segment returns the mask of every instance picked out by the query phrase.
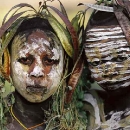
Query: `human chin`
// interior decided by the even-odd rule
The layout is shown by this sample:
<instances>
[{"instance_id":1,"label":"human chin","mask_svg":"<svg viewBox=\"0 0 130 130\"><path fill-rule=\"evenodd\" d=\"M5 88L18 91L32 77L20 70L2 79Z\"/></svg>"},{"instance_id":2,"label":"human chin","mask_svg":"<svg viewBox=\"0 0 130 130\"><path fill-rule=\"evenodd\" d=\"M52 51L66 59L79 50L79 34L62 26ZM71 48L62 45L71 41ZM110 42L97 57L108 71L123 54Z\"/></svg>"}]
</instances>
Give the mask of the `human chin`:
<instances>
[{"instance_id":1,"label":"human chin","mask_svg":"<svg viewBox=\"0 0 130 130\"><path fill-rule=\"evenodd\" d=\"M47 99L48 97L49 99L48 93L45 94L41 92L37 93L39 92L35 92L31 93L33 92L28 92L26 88L28 86L23 85L22 88L17 85L19 84L15 85L17 84L14 84L16 89L20 95L28 101L34 103L38 103L43 101Z\"/></svg>"},{"instance_id":2,"label":"human chin","mask_svg":"<svg viewBox=\"0 0 130 130\"><path fill-rule=\"evenodd\" d=\"M48 89L46 93L42 92L28 92L28 90L26 89L22 90L18 88L19 89L16 88L19 93L28 101L34 103L39 103L44 101L50 97L50 96L56 92L57 88L57 86L54 87L54 85L52 88Z\"/></svg>"},{"instance_id":3,"label":"human chin","mask_svg":"<svg viewBox=\"0 0 130 130\"><path fill-rule=\"evenodd\" d=\"M116 66L113 70L108 72L107 75L104 73L103 74L103 70L100 69L101 73L92 73L92 76L93 78L99 85L100 86L105 90L108 91L118 91L120 89L129 88L130 86L130 75L129 71L130 73L129 69L130 67L124 67L124 68L120 66L124 66L124 65L120 63L121 64L117 64L114 66ZM93 72L92 70L91 72Z\"/></svg>"},{"instance_id":4,"label":"human chin","mask_svg":"<svg viewBox=\"0 0 130 130\"><path fill-rule=\"evenodd\" d=\"M15 77L17 76L13 77L13 82L16 89L20 95L28 101L33 103L37 103L42 102L49 98L49 97L55 93L58 87L58 85L53 83L53 84L50 83L52 81L48 82L51 84L49 84L45 85L45 81L43 86L42 82L40 85L36 84L29 84L28 85L27 80L23 80L25 81L24 82L20 82L22 81L17 77L19 76ZM27 77L26 77L26 79L29 79Z\"/></svg>"}]
</instances>

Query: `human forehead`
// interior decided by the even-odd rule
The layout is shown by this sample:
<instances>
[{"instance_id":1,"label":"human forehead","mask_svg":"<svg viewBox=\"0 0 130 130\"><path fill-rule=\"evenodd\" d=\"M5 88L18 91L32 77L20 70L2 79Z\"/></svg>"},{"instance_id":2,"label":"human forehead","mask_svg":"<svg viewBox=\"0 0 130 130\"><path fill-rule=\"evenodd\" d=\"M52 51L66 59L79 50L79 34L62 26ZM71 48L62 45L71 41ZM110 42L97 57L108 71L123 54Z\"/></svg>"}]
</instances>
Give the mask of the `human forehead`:
<instances>
[{"instance_id":1,"label":"human forehead","mask_svg":"<svg viewBox=\"0 0 130 130\"><path fill-rule=\"evenodd\" d=\"M130 54L130 50L127 42L121 28L118 26L103 26L101 27L95 27L87 31L86 36L87 34L87 37L85 45L85 52L88 59L88 61L94 60L98 60L102 59L106 60L110 60L114 57L117 57L117 55L121 55L128 56Z\"/></svg>"},{"instance_id":2,"label":"human forehead","mask_svg":"<svg viewBox=\"0 0 130 130\"><path fill-rule=\"evenodd\" d=\"M44 39L38 39L36 40L35 38L33 42L29 44L26 42L22 45L22 46L18 51L19 56L21 57L25 57L27 53L28 54L35 55L37 54L40 55L44 52L46 52L46 54L51 55L52 53L53 48L52 50L48 49L50 48L50 43Z\"/></svg>"},{"instance_id":3,"label":"human forehead","mask_svg":"<svg viewBox=\"0 0 130 130\"><path fill-rule=\"evenodd\" d=\"M30 52L30 53L34 50L38 50L40 54L41 51L48 51L49 54L51 51L55 52L59 50L61 48L60 45L59 41L58 40L55 35L51 32L47 31L45 32L41 30L37 29L37 30L23 32L16 36L13 41L12 45L13 51L18 54L21 49L24 50L24 53Z\"/></svg>"}]
</instances>

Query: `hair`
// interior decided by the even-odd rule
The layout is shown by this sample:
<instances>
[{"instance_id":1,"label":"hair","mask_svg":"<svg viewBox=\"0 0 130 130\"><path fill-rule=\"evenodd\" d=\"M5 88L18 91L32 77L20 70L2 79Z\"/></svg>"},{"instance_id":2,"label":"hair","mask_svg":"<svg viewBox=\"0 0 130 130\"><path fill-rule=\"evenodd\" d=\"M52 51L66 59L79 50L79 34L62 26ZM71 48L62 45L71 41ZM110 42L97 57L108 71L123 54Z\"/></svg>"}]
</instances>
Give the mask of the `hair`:
<instances>
[{"instance_id":1,"label":"hair","mask_svg":"<svg viewBox=\"0 0 130 130\"><path fill-rule=\"evenodd\" d=\"M9 51L11 54L10 50L11 52L10 48L11 50L11 46L15 37L16 36L20 34L24 34L28 35L34 30L38 30L36 29L42 30L46 32L50 32L49 31L54 33L55 34L56 34L52 27L48 21L48 20L43 18L37 17L32 17L34 18L29 18L24 20L18 28L16 32L13 37L8 46Z\"/></svg>"},{"instance_id":2,"label":"hair","mask_svg":"<svg viewBox=\"0 0 130 130\"><path fill-rule=\"evenodd\" d=\"M86 32L90 29L97 26L97 27L100 26L106 26L115 25L119 25L119 24L114 13L110 12L98 11L94 11L89 21L88 22L87 27L86 25L85 33L84 37L86 37L84 39L88 38L87 37ZM87 62L86 64L88 64ZM85 44L85 41L84 42Z\"/></svg>"},{"instance_id":3,"label":"hair","mask_svg":"<svg viewBox=\"0 0 130 130\"><path fill-rule=\"evenodd\" d=\"M42 18L38 17L34 17L34 18L25 19L22 23L17 30L16 35L21 32L28 30L35 29L46 30L54 32L53 28L52 28L47 19Z\"/></svg>"},{"instance_id":4,"label":"hair","mask_svg":"<svg viewBox=\"0 0 130 130\"><path fill-rule=\"evenodd\" d=\"M98 11L94 11L90 19L86 28L86 30L87 30L92 27L97 26L104 26L115 25L119 25L119 24L116 18L114 13L110 12Z\"/></svg>"}]
</instances>

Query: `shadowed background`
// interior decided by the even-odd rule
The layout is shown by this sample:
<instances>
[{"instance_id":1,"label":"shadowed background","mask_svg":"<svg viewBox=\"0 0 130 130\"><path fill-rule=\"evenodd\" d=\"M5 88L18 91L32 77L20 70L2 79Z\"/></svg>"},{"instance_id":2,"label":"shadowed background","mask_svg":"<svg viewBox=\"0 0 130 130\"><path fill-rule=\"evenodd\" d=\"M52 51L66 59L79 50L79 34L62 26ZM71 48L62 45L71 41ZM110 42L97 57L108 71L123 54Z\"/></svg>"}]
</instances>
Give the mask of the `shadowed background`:
<instances>
[{"instance_id":1,"label":"shadowed background","mask_svg":"<svg viewBox=\"0 0 130 130\"><path fill-rule=\"evenodd\" d=\"M42 3L42 0L10 0L12 1L8 0L0 0L0 24L1 26L2 20L5 15L11 8L12 7L17 4L22 3L26 3L30 4L36 8L37 10L39 6L39 2L41 1ZM77 6L77 5L82 2L90 3L94 3L96 1L94 0L60 0L63 4L65 7L67 11L67 13L69 13L68 15L70 19L79 11L77 10L83 10L87 7L83 6L79 6L81 7ZM52 5L56 7L59 7L59 4L57 0L54 1L56 2L48 2L49 5ZM89 16L89 12L91 11L88 11L87 16L88 18Z\"/></svg>"}]
</instances>

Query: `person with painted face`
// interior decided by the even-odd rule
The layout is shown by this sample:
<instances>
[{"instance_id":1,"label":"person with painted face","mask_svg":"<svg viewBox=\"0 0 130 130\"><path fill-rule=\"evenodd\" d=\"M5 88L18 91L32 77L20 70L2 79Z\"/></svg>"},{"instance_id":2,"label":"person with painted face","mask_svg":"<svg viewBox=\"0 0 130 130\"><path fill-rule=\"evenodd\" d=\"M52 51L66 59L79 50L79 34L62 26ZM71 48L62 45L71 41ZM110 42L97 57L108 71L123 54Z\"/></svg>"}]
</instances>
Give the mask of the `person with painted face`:
<instances>
[{"instance_id":1,"label":"person with painted face","mask_svg":"<svg viewBox=\"0 0 130 130\"><path fill-rule=\"evenodd\" d=\"M130 123L129 125L130 117L130 103L129 105L130 99L129 101L130 93L130 52L129 41L127 37L127 36L129 32L127 27L129 27L129 22L126 21L129 20L128 12L123 8L118 5L114 12L95 11L92 16L90 20L86 29L86 39L84 49L85 47L85 53L87 61L88 68L90 69L91 73L91 78L93 78L102 89L100 92L97 88L96 91L97 92L99 97L103 99L103 107L99 107L99 109L95 109L95 123L95 127L93 127L91 123L89 130L90 129L115 130L120 130L118 129L125 130L130 129ZM86 95L86 99L87 101L90 96L91 95ZM104 115L102 114L101 116L101 111L103 111ZM95 103L96 105L96 99L94 96ZM118 8L120 9L122 8L122 10L118 10Z\"/></svg>"},{"instance_id":2,"label":"person with painted face","mask_svg":"<svg viewBox=\"0 0 130 130\"><path fill-rule=\"evenodd\" d=\"M68 130L72 129L79 130L77 129L85 130L87 125L87 117L83 109L83 103L82 101L84 93L82 82L78 83L79 79L81 81L83 76L82 73L84 66L83 58L81 57L82 53L82 40L83 26L84 22L81 23L83 16L84 18L84 13L78 14L75 16L71 23L66 13L64 7L60 1L61 12L56 8L52 6L48 6L46 3L51 0L48 0L43 2L39 2L39 9L38 11L30 5L26 3L21 3L11 8L11 9L5 16L2 23L2 27L0 29L1 46L0 50L0 92L2 104L0 108L1 112L0 121L0 129L4 130ZM30 8L35 14L29 14L28 11L17 13L18 10L25 6ZM64 24L59 21L56 17L51 14L49 10L50 8L54 11L59 15ZM14 11L12 15L7 19L8 15L13 11ZM80 21L79 27L77 29L77 22ZM26 12L28 14L24 16L22 14ZM21 7L17 10L14 10L18 7ZM78 17L81 15L82 17Z\"/></svg>"},{"instance_id":3,"label":"person with painted face","mask_svg":"<svg viewBox=\"0 0 130 130\"><path fill-rule=\"evenodd\" d=\"M11 75L13 83L16 89L15 96L15 103L12 108L12 111L15 116L18 119L28 128L33 126L37 126L37 127L33 129L42 130L43 130L45 126L44 109L46 110L49 109L49 102L51 99L51 95L53 95L56 91L60 83L62 76L63 76L64 52L59 40L58 39L50 25L47 20L37 17L36 17L24 21L20 26L10 44L11 62ZM13 120L13 122L9 123L7 127L10 130L20 130L24 129L18 122L17 120Z\"/></svg>"},{"instance_id":4,"label":"person with painted face","mask_svg":"<svg viewBox=\"0 0 130 130\"><path fill-rule=\"evenodd\" d=\"M63 70L63 62L64 54L63 49L61 46L60 42L54 33L48 30L39 28L34 28L33 26L33 29L26 30L18 33L15 37L12 42L11 49L11 76L15 87L20 94L27 100L31 102L41 102L45 100L51 96L57 89L59 83L62 76ZM29 20L32 22L36 19L36 20L40 19L39 23L43 22L45 21L39 18L34 18L34 19ZM28 22L29 24L29 21L25 21ZM20 25L23 26L25 25ZM22 28L24 27L19 27Z\"/></svg>"}]
</instances>

